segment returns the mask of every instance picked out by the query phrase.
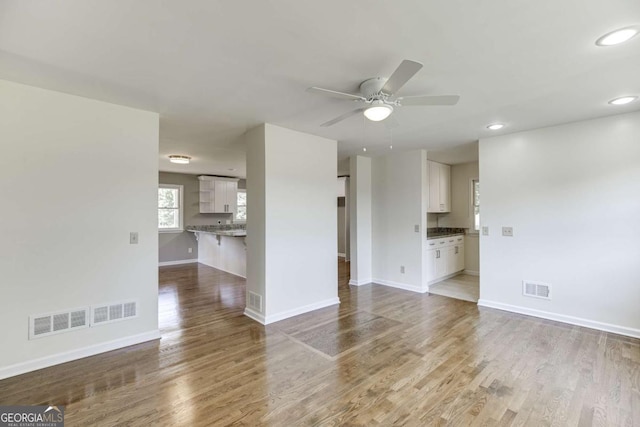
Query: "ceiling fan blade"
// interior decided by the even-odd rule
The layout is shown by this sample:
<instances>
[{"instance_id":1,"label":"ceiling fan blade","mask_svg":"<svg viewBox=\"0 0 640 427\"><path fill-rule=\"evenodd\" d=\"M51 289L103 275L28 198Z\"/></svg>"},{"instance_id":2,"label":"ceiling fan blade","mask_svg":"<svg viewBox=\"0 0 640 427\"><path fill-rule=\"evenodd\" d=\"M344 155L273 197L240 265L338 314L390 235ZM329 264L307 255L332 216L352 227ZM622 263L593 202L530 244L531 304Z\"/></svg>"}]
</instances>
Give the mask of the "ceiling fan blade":
<instances>
[{"instance_id":1,"label":"ceiling fan blade","mask_svg":"<svg viewBox=\"0 0 640 427\"><path fill-rule=\"evenodd\" d=\"M381 90L388 95L391 95L395 93L411 79L423 66L421 63L409 60L404 60L389 78Z\"/></svg>"},{"instance_id":2,"label":"ceiling fan blade","mask_svg":"<svg viewBox=\"0 0 640 427\"><path fill-rule=\"evenodd\" d=\"M331 126L352 116L364 111L366 109L364 108L361 108L354 110L341 115L335 118L320 125L322 127L326 127Z\"/></svg>"},{"instance_id":3,"label":"ceiling fan blade","mask_svg":"<svg viewBox=\"0 0 640 427\"><path fill-rule=\"evenodd\" d=\"M441 95L437 96L427 95L421 96L410 96L398 98L397 101L399 101L401 106L439 106L454 105L458 103L460 96L456 95Z\"/></svg>"},{"instance_id":4,"label":"ceiling fan blade","mask_svg":"<svg viewBox=\"0 0 640 427\"><path fill-rule=\"evenodd\" d=\"M351 100L359 100L363 101L367 100L362 96L353 94L336 91L317 87L311 87L307 89L307 92L321 94L337 98Z\"/></svg>"}]
</instances>

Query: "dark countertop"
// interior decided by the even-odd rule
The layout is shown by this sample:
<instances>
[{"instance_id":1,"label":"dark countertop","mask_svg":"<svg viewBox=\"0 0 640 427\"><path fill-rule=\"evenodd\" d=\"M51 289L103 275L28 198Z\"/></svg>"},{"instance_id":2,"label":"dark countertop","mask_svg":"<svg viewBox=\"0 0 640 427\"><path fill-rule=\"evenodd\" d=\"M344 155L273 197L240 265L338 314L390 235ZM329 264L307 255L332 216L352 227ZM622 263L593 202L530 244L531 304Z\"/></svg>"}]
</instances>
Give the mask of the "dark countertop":
<instances>
[{"instance_id":1,"label":"dark countertop","mask_svg":"<svg viewBox=\"0 0 640 427\"><path fill-rule=\"evenodd\" d=\"M237 237L246 237L246 224L225 224L223 225L214 225L192 226L189 225L185 227L186 230L194 233L199 232L207 233L226 236Z\"/></svg>"},{"instance_id":2,"label":"dark countertop","mask_svg":"<svg viewBox=\"0 0 640 427\"><path fill-rule=\"evenodd\" d=\"M440 227L438 228L427 228L427 239L432 239L452 236L457 235L465 235L465 228L450 228Z\"/></svg>"}]
</instances>

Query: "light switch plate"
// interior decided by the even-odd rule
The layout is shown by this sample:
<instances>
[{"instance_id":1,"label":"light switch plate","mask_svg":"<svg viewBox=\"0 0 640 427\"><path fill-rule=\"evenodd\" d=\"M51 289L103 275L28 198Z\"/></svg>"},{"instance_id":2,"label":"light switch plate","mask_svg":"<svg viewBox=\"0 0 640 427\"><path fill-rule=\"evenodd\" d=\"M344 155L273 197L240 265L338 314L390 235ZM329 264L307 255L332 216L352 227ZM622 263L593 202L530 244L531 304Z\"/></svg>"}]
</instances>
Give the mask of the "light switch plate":
<instances>
[{"instance_id":1,"label":"light switch plate","mask_svg":"<svg viewBox=\"0 0 640 427\"><path fill-rule=\"evenodd\" d=\"M415 226L414 224L414 231L417 233L421 232L420 231L420 226L416 224Z\"/></svg>"},{"instance_id":2,"label":"light switch plate","mask_svg":"<svg viewBox=\"0 0 640 427\"><path fill-rule=\"evenodd\" d=\"M138 232L130 232L130 244L138 244L139 238Z\"/></svg>"},{"instance_id":3,"label":"light switch plate","mask_svg":"<svg viewBox=\"0 0 640 427\"><path fill-rule=\"evenodd\" d=\"M483 226L482 229L482 233L484 236L488 236L489 234L489 227L487 226Z\"/></svg>"},{"instance_id":4,"label":"light switch plate","mask_svg":"<svg viewBox=\"0 0 640 427\"><path fill-rule=\"evenodd\" d=\"M502 235L505 236L509 237L513 237L513 227L502 227Z\"/></svg>"}]
</instances>

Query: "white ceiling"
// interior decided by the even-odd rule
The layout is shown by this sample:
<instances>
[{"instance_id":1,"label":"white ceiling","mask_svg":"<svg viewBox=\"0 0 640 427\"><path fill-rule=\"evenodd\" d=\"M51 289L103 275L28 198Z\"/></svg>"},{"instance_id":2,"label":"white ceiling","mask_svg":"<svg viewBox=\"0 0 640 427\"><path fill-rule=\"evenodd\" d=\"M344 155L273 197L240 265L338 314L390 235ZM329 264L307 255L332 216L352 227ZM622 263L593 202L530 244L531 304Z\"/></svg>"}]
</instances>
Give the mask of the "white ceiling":
<instances>
[{"instance_id":1,"label":"white ceiling","mask_svg":"<svg viewBox=\"0 0 640 427\"><path fill-rule=\"evenodd\" d=\"M338 140L340 160L368 146L367 156L384 153L392 142L394 150L421 147L443 153L456 146L468 162L469 149L478 138L640 109L640 102L617 108L606 103L618 95L640 94L640 36L624 45L606 48L594 46L596 38L614 29L640 23L640 2L633 0L501 0L481 1L369 0L175 1L142 0L123 2L107 0L9 0L0 2L0 78L158 112L160 116L160 170L245 176L244 147L239 136L262 121ZM424 67L398 94L459 94L462 98L456 107L405 107L394 112L391 119L377 124L356 116L327 129L318 125L353 108L351 103L304 92L307 87L318 86L356 93L360 81L376 76L387 77L404 58L424 62ZM167 154L185 154L194 157L190 166L171 165L166 159ZM507 124L503 130L491 133L484 127L495 120Z\"/></svg>"}]
</instances>

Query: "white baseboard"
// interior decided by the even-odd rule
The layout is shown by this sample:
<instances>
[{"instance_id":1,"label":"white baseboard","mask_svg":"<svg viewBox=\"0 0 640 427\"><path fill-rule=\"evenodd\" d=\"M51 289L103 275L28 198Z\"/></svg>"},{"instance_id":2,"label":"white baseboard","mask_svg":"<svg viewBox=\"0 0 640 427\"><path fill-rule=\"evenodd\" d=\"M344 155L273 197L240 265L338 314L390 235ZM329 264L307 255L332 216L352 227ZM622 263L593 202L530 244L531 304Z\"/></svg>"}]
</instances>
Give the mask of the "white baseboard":
<instances>
[{"instance_id":1,"label":"white baseboard","mask_svg":"<svg viewBox=\"0 0 640 427\"><path fill-rule=\"evenodd\" d=\"M475 276L480 276L480 272L478 271L470 270L466 270L466 269L462 271L463 274Z\"/></svg>"},{"instance_id":2,"label":"white baseboard","mask_svg":"<svg viewBox=\"0 0 640 427\"><path fill-rule=\"evenodd\" d=\"M338 257L342 258L346 258L346 254L344 253L338 253Z\"/></svg>"},{"instance_id":3,"label":"white baseboard","mask_svg":"<svg viewBox=\"0 0 640 427\"><path fill-rule=\"evenodd\" d=\"M410 291L420 293L424 293L428 292L428 288L424 289L419 286L407 284L399 282L389 281L381 279L373 279L373 283L391 287Z\"/></svg>"},{"instance_id":4,"label":"white baseboard","mask_svg":"<svg viewBox=\"0 0 640 427\"><path fill-rule=\"evenodd\" d=\"M366 279L358 280L350 279L349 281L349 285L358 286L366 285L372 283L372 280L370 279Z\"/></svg>"},{"instance_id":5,"label":"white baseboard","mask_svg":"<svg viewBox=\"0 0 640 427\"><path fill-rule=\"evenodd\" d=\"M148 332L88 346L82 348L76 349L39 358L0 368L0 380L33 371L68 362L110 351L153 340L161 339L159 330L154 330Z\"/></svg>"},{"instance_id":6,"label":"white baseboard","mask_svg":"<svg viewBox=\"0 0 640 427\"><path fill-rule=\"evenodd\" d=\"M464 272L464 270L461 270L445 276L429 281L428 284L429 285L437 284L438 283L454 277Z\"/></svg>"},{"instance_id":7,"label":"white baseboard","mask_svg":"<svg viewBox=\"0 0 640 427\"><path fill-rule=\"evenodd\" d=\"M623 326L600 322L587 319L549 312L518 306L511 305L498 302L480 299L477 304L484 307L493 308L505 311L517 313L545 319L589 328L631 337L636 338L640 338L640 329L631 328Z\"/></svg>"},{"instance_id":8,"label":"white baseboard","mask_svg":"<svg viewBox=\"0 0 640 427\"><path fill-rule=\"evenodd\" d=\"M335 297L327 300L317 302L293 309L271 315L265 316L255 311L248 308L245 308L244 314L256 321L265 325L283 320L292 317L309 312L330 306L335 305L340 303L339 297Z\"/></svg>"},{"instance_id":9,"label":"white baseboard","mask_svg":"<svg viewBox=\"0 0 640 427\"><path fill-rule=\"evenodd\" d=\"M183 260L169 261L163 262L159 262L159 266L165 266L180 265L184 264L197 263L199 259L187 259Z\"/></svg>"},{"instance_id":10,"label":"white baseboard","mask_svg":"<svg viewBox=\"0 0 640 427\"><path fill-rule=\"evenodd\" d=\"M265 323L265 319L264 315L261 314L247 307L246 307L244 311L244 315L264 325Z\"/></svg>"}]
</instances>

